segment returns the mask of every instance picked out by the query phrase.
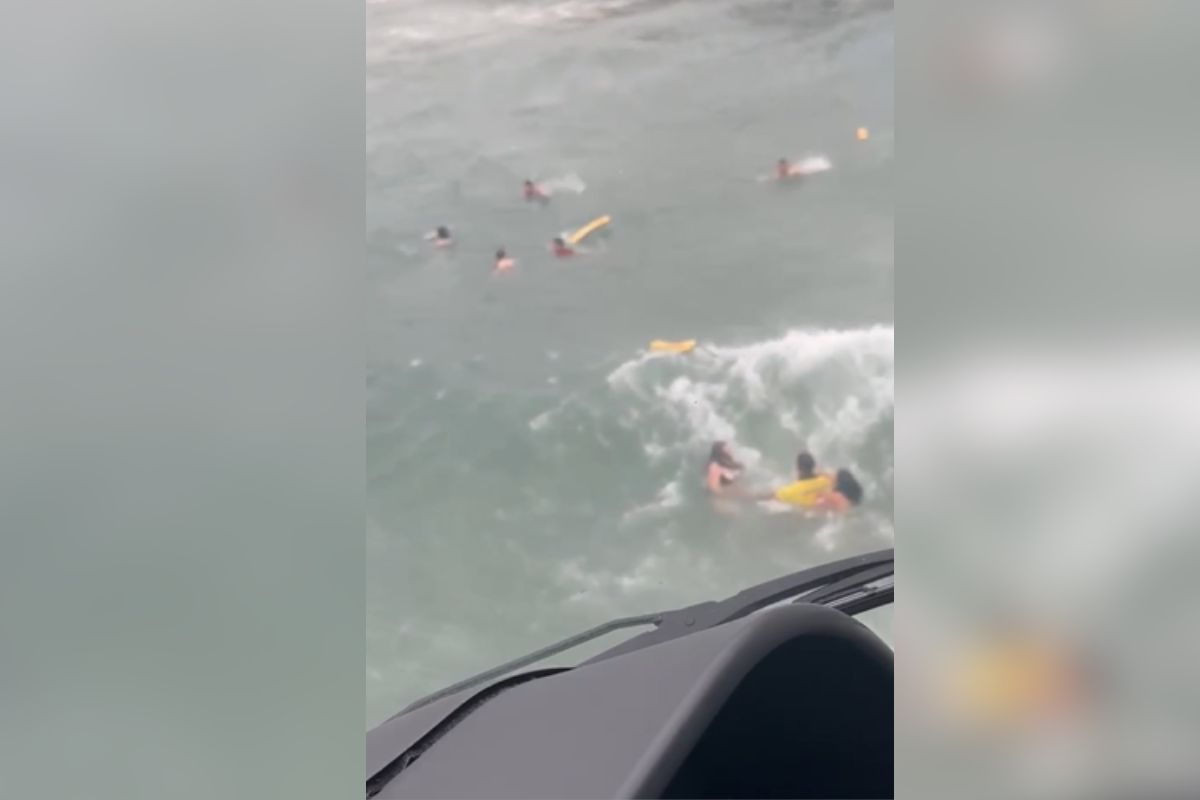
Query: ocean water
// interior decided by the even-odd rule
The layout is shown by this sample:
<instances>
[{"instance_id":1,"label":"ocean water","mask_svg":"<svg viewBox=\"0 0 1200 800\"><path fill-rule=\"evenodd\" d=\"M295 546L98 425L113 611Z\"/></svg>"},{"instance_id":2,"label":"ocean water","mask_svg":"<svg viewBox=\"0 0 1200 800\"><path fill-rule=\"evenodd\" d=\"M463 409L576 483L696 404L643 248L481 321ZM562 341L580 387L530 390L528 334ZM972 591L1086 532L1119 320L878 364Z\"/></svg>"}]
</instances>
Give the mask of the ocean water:
<instances>
[{"instance_id":1,"label":"ocean water","mask_svg":"<svg viewBox=\"0 0 1200 800\"><path fill-rule=\"evenodd\" d=\"M893 3L879 0L524 0L367 0L367 182L368 248L366 717L370 726L424 693L607 619L715 598L788 571L893 544L893 123ZM706 449L721 437L748 466L747 483L765 488L788 479L796 452L807 447L826 466L850 465L868 490L864 507L842 520L812 518L763 506L715 509L700 485ZM575 259L556 260L545 249L549 239L602 214L614 219ZM779 157L827 159L832 168L786 186L763 180ZM688 356L647 355L646 343L656 338L700 341ZM549 204L524 203L519 193L525 177L548 183L555 192ZM436 250L422 237L442 223L455 233L454 247ZM511 272L492 274L492 253L503 245L518 262Z\"/></svg>"}]
</instances>

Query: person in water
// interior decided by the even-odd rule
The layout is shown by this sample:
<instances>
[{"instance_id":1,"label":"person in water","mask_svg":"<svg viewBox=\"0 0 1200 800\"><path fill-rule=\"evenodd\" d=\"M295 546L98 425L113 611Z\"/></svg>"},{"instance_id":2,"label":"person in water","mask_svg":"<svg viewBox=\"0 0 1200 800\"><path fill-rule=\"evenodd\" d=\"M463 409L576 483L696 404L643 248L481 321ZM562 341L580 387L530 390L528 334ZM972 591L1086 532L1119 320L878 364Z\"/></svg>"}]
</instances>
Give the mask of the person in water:
<instances>
[{"instance_id":1,"label":"person in water","mask_svg":"<svg viewBox=\"0 0 1200 800\"><path fill-rule=\"evenodd\" d=\"M780 158L777 163L776 170L776 177L780 180L785 180L794 177L791 166L786 158Z\"/></svg>"},{"instance_id":2,"label":"person in water","mask_svg":"<svg viewBox=\"0 0 1200 800\"><path fill-rule=\"evenodd\" d=\"M815 503L815 507L836 512L844 512L861 503L863 498L863 488L856 478L848 469L842 468L837 471L834 478L833 487L830 491L820 496Z\"/></svg>"},{"instance_id":3,"label":"person in water","mask_svg":"<svg viewBox=\"0 0 1200 800\"><path fill-rule=\"evenodd\" d=\"M495 254L494 269L497 271L505 271L510 269L515 266L515 260L508 255L505 248L499 248Z\"/></svg>"},{"instance_id":4,"label":"person in water","mask_svg":"<svg viewBox=\"0 0 1200 800\"><path fill-rule=\"evenodd\" d=\"M523 196L526 201L537 201L544 202L549 200L549 196L542 188L535 184L532 180L526 179L523 185Z\"/></svg>"},{"instance_id":5,"label":"person in water","mask_svg":"<svg viewBox=\"0 0 1200 800\"><path fill-rule=\"evenodd\" d=\"M759 497L764 500L775 500L786 504L803 508L815 508L821 497L831 492L834 487L834 482L830 475L816 472L816 463L814 458L809 452L801 452L796 459L797 480Z\"/></svg>"},{"instance_id":6,"label":"person in water","mask_svg":"<svg viewBox=\"0 0 1200 800\"><path fill-rule=\"evenodd\" d=\"M443 225L436 228L435 230L425 238L432 240L435 246L440 247L444 247L449 246L453 242L449 228Z\"/></svg>"},{"instance_id":7,"label":"person in water","mask_svg":"<svg viewBox=\"0 0 1200 800\"><path fill-rule=\"evenodd\" d=\"M733 458L726 442L722 441L713 442L706 467L705 482L708 491L714 495L728 494L736 488L734 484L744 466Z\"/></svg>"},{"instance_id":8,"label":"person in water","mask_svg":"<svg viewBox=\"0 0 1200 800\"><path fill-rule=\"evenodd\" d=\"M575 255L576 251L566 244L562 237L556 237L552 240L551 247L552 253L557 257L569 257Z\"/></svg>"}]
</instances>

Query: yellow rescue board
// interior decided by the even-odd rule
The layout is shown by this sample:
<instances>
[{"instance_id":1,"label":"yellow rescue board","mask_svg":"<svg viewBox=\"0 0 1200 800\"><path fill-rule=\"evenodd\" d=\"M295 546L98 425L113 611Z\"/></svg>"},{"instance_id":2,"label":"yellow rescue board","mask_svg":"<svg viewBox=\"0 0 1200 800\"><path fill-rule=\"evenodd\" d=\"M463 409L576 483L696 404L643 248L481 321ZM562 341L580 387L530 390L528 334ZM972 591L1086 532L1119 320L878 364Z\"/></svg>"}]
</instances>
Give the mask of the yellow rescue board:
<instances>
[{"instance_id":1,"label":"yellow rescue board","mask_svg":"<svg viewBox=\"0 0 1200 800\"><path fill-rule=\"evenodd\" d=\"M599 229L608 225L611 221L610 216L604 215L593 220L575 231L565 238L568 244L574 245L579 243L592 233Z\"/></svg>"},{"instance_id":2,"label":"yellow rescue board","mask_svg":"<svg viewBox=\"0 0 1200 800\"><path fill-rule=\"evenodd\" d=\"M686 353L692 351L697 344L696 340L675 341L655 340L650 343L649 348L650 352L677 353Z\"/></svg>"}]
</instances>

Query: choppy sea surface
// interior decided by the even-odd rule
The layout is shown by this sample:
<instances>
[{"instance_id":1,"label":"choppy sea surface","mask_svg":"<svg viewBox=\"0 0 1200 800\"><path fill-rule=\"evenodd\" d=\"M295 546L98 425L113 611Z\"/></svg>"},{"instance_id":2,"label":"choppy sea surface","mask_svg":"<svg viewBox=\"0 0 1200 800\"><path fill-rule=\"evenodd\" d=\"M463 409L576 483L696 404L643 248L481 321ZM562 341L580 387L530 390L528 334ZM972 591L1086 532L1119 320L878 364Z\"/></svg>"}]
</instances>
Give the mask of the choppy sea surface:
<instances>
[{"instance_id":1,"label":"choppy sea surface","mask_svg":"<svg viewBox=\"0 0 1200 800\"><path fill-rule=\"evenodd\" d=\"M367 0L368 324L366 718L370 726L424 693L607 619L721 597L784 572L893 544L893 94L894 24L892 2L741 0ZM851 466L867 489L865 506L843 519L812 518L763 506L715 509L700 483L704 457L713 439L729 439L755 488L788 480L796 451L809 448L825 466ZM613 219L574 259L554 259L545 244L603 213ZM778 159L827 159L832 168L783 186L765 179ZM697 339L698 349L685 357L646 354L650 339ZM553 194L548 204L524 202L524 178L545 183ZM438 224L451 228L455 246L436 249L423 237ZM517 261L512 271L492 273L493 252L503 246Z\"/></svg>"}]
</instances>

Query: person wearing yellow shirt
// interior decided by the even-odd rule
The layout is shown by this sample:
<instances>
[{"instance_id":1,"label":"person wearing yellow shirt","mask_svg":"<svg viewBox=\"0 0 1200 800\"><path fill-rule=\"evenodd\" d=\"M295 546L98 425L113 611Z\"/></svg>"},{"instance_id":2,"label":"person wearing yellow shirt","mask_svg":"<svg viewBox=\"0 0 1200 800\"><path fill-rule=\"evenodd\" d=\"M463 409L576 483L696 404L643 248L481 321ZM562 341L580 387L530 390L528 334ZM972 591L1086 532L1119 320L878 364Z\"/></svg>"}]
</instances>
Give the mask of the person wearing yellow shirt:
<instances>
[{"instance_id":1,"label":"person wearing yellow shirt","mask_svg":"<svg viewBox=\"0 0 1200 800\"><path fill-rule=\"evenodd\" d=\"M833 490L833 479L827 474L816 472L816 463L814 458L809 452L801 452L796 459L797 480L778 488L772 492L759 496L763 500L775 500L790 505L806 509L816 507L824 496Z\"/></svg>"}]
</instances>

